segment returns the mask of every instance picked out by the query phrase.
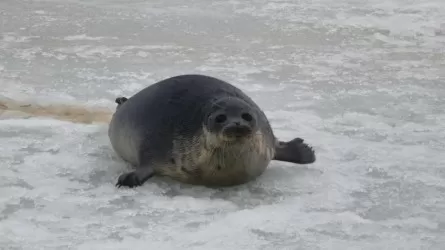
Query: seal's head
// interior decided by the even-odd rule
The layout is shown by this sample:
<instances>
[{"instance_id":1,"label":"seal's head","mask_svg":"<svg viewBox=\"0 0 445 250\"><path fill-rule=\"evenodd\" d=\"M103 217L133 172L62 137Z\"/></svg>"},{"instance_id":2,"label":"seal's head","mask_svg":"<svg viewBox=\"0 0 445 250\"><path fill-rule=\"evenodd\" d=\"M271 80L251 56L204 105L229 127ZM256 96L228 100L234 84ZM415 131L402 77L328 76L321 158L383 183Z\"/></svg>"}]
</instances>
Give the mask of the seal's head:
<instances>
[{"instance_id":1,"label":"seal's head","mask_svg":"<svg viewBox=\"0 0 445 250\"><path fill-rule=\"evenodd\" d=\"M258 131L257 122L257 114L251 110L253 110L246 102L241 99L232 97L225 97L213 101L209 106L205 122L204 123L205 129L210 133L214 135L214 139L220 143L238 142L252 137Z\"/></svg>"}]
</instances>

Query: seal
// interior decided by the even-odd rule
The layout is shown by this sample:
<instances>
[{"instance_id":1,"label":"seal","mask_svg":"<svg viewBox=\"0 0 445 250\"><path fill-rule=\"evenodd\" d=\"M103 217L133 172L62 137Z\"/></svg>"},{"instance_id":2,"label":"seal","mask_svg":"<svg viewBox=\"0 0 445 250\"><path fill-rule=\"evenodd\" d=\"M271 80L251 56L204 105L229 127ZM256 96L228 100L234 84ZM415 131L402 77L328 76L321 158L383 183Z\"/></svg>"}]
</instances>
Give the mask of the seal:
<instances>
[{"instance_id":1,"label":"seal","mask_svg":"<svg viewBox=\"0 0 445 250\"><path fill-rule=\"evenodd\" d=\"M265 114L255 102L237 87L223 80L210 76L195 74L189 74L170 77L148 86L129 98L123 97L116 98L117 106L109 124L108 134L113 149L123 160L130 163L136 170L119 175L116 187L135 187L141 185L153 176L165 176L184 183L214 187L232 186L243 184L255 179L265 171L271 160L284 161L299 164L309 164L316 161L314 150L299 137L287 142L280 141L276 138Z\"/></svg>"}]
</instances>

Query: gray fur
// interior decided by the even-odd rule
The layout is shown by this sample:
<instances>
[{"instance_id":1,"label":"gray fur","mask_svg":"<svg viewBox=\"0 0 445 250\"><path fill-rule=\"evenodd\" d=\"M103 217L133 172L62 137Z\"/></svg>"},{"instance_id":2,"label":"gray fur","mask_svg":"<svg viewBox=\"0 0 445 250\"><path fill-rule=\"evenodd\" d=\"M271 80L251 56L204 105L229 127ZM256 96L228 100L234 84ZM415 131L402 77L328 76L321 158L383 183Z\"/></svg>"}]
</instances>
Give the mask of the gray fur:
<instances>
[{"instance_id":1,"label":"gray fur","mask_svg":"<svg viewBox=\"0 0 445 250\"><path fill-rule=\"evenodd\" d=\"M315 161L315 156L309 156L313 151L308 147L309 152L303 152L302 156L309 155L306 160L301 158L293 159L289 155L287 144L277 140L274 135L266 116L254 102L238 88L223 81L212 77L200 75L181 75L166 79L145 88L130 98L121 97L116 99L118 106L109 126L109 136L113 149L124 159L136 167L136 171L120 175L117 185L132 187L141 185L153 175L159 175L168 176L179 181L192 184L211 186L226 186L242 184L254 179L262 174L272 159L279 160L285 156L297 163L310 163ZM252 121L244 124L253 132L231 143L224 134L208 121L217 109L231 104L235 109L233 114L226 123L234 122L231 119L244 109L252 115Z\"/></svg>"}]
</instances>

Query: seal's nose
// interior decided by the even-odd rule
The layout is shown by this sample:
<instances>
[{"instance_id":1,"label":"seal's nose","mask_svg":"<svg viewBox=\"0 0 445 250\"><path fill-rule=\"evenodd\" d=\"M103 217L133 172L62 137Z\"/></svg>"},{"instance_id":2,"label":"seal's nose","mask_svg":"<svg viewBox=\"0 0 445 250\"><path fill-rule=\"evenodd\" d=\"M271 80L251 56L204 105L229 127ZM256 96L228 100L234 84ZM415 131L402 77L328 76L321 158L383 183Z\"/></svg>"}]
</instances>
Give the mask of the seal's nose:
<instances>
[{"instance_id":1,"label":"seal's nose","mask_svg":"<svg viewBox=\"0 0 445 250\"><path fill-rule=\"evenodd\" d=\"M242 124L239 123L241 122L233 122L224 127L223 132L225 134L229 136L233 136L240 137L245 136L251 133L252 132L252 128L250 126Z\"/></svg>"}]
</instances>

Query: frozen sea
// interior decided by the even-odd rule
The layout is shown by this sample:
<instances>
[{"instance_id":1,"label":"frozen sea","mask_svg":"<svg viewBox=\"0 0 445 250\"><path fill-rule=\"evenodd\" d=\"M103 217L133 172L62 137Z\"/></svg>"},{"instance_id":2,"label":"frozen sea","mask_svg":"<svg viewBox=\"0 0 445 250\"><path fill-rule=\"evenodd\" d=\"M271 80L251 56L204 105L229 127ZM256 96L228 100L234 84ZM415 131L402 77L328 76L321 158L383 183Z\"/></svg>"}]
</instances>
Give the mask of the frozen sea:
<instances>
[{"instance_id":1,"label":"frozen sea","mask_svg":"<svg viewBox=\"0 0 445 250\"><path fill-rule=\"evenodd\" d=\"M277 134L283 140L302 137L316 149L317 163L305 166L274 162L259 180L238 187L214 189L184 185L156 177L137 189L115 189L116 177L130 169L114 153L108 140L106 123L82 124L45 117L0 116L0 249L6 249L243 249L309 249L367 250L372 249L445 249L445 0L213 0L166 1L156 0L0 0L0 100L13 100L36 104L64 103L115 109L114 98L119 95L129 96L157 80L183 73L202 73L222 78L242 88L266 111Z\"/></svg>"}]
</instances>

